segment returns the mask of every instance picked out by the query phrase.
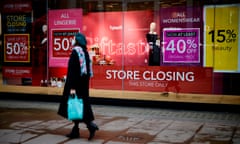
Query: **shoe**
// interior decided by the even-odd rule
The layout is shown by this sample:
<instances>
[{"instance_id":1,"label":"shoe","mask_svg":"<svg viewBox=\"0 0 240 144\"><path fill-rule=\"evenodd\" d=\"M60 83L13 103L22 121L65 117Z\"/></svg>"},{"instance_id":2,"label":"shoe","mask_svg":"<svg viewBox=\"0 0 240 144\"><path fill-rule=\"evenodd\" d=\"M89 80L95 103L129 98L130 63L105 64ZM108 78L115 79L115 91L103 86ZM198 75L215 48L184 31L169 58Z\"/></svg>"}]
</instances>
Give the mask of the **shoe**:
<instances>
[{"instance_id":1,"label":"shoe","mask_svg":"<svg viewBox=\"0 0 240 144\"><path fill-rule=\"evenodd\" d=\"M79 128L73 127L72 131L70 131L72 132L66 135L66 136L71 139L78 138L80 137L79 134L80 136L79 132Z\"/></svg>"},{"instance_id":2,"label":"shoe","mask_svg":"<svg viewBox=\"0 0 240 144\"><path fill-rule=\"evenodd\" d=\"M95 124L91 122L87 127L89 131L90 135L89 133L89 136L88 140L93 140L91 139L95 136L95 132L100 129L98 127L96 124Z\"/></svg>"}]
</instances>

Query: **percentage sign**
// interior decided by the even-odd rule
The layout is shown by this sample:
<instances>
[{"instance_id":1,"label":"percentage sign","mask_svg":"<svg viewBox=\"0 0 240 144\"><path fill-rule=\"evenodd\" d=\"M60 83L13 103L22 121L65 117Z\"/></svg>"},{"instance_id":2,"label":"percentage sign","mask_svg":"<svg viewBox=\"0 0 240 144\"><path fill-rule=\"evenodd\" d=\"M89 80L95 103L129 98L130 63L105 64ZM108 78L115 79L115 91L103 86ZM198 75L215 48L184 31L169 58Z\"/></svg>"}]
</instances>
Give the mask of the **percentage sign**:
<instances>
[{"instance_id":1,"label":"percentage sign","mask_svg":"<svg viewBox=\"0 0 240 144\"><path fill-rule=\"evenodd\" d=\"M70 46L69 49L72 50L72 45L73 37L71 37L69 38L69 42Z\"/></svg>"},{"instance_id":2,"label":"percentage sign","mask_svg":"<svg viewBox=\"0 0 240 144\"><path fill-rule=\"evenodd\" d=\"M69 39L70 43L72 42L73 38L74 37L70 37Z\"/></svg>"},{"instance_id":3,"label":"percentage sign","mask_svg":"<svg viewBox=\"0 0 240 144\"><path fill-rule=\"evenodd\" d=\"M21 54L26 54L27 52L27 48L26 43L22 42L20 44Z\"/></svg>"},{"instance_id":4,"label":"percentage sign","mask_svg":"<svg viewBox=\"0 0 240 144\"><path fill-rule=\"evenodd\" d=\"M234 38L232 39L236 38L236 33L235 35L234 30L231 30L229 29L225 32L228 34L228 38Z\"/></svg>"},{"instance_id":5,"label":"percentage sign","mask_svg":"<svg viewBox=\"0 0 240 144\"><path fill-rule=\"evenodd\" d=\"M70 46L72 44L73 38L74 37L70 37L69 40Z\"/></svg>"},{"instance_id":6,"label":"percentage sign","mask_svg":"<svg viewBox=\"0 0 240 144\"><path fill-rule=\"evenodd\" d=\"M26 44L22 42L20 43L20 47L24 49L25 47L26 49Z\"/></svg>"},{"instance_id":7,"label":"percentage sign","mask_svg":"<svg viewBox=\"0 0 240 144\"><path fill-rule=\"evenodd\" d=\"M188 39L187 42L188 46L189 44L188 48L197 48L197 43L196 45L195 40L192 40Z\"/></svg>"}]
</instances>

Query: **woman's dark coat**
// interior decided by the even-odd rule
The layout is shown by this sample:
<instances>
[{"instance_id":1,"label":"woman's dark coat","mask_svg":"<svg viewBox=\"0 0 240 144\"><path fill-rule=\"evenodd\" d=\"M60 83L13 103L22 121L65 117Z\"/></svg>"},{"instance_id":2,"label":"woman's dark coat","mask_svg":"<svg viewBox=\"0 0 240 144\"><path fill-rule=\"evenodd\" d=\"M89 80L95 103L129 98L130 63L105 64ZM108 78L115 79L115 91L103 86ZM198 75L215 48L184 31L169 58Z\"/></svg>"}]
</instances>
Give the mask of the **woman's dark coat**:
<instances>
[{"instance_id":1,"label":"woman's dark coat","mask_svg":"<svg viewBox=\"0 0 240 144\"><path fill-rule=\"evenodd\" d=\"M70 94L70 89L75 89L78 96L83 98L84 108L84 116L83 120L80 121L87 123L88 123L94 120L94 116L92 110L91 105L89 101L89 83L90 75L89 73L90 69L89 64L90 60L89 59L89 55L86 49L83 48L83 50L85 54L87 66L88 74L83 76L81 76L80 65L79 58L77 53L76 50L73 50L70 56L70 58L68 64L68 68L67 77L63 92L63 96L62 96L58 111L59 112L57 113L65 118L69 117L67 115L67 105L68 97Z\"/></svg>"}]
</instances>

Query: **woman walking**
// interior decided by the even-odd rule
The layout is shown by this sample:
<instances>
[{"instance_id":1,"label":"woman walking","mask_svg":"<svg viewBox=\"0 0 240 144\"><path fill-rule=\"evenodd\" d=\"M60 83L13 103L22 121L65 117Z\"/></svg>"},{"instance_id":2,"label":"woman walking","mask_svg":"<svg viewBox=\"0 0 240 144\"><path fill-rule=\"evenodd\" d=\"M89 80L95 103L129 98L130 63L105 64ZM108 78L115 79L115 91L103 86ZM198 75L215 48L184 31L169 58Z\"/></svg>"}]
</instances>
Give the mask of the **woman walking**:
<instances>
[{"instance_id":1,"label":"woman walking","mask_svg":"<svg viewBox=\"0 0 240 144\"><path fill-rule=\"evenodd\" d=\"M67 77L63 92L63 95L59 106L58 113L60 115L64 117L64 118L68 118L67 109L67 105L68 97L73 94L76 94L78 97L83 99L84 108L84 112L83 119L81 120L73 120L74 125L71 132L67 135L67 137L72 138L78 138L80 137L79 128L79 123L83 121L86 125L89 131L89 136L88 140L91 140L94 136L97 129L98 131L98 127L94 122L93 124L94 116L89 99L89 82L90 76L91 78L93 74L92 71L92 66L90 58L86 47L87 43L86 39L84 35L80 33L77 33L72 41L72 52L69 59L68 66Z\"/></svg>"}]
</instances>

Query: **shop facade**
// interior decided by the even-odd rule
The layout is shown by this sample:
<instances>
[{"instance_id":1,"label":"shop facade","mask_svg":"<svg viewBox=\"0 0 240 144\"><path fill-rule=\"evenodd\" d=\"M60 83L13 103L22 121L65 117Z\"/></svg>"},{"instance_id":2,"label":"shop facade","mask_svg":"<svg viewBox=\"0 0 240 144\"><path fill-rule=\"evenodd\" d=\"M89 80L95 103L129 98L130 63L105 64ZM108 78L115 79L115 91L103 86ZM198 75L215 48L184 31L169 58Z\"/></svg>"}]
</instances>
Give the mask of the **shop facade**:
<instances>
[{"instance_id":1,"label":"shop facade","mask_svg":"<svg viewBox=\"0 0 240 144\"><path fill-rule=\"evenodd\" d=\"M206 1L198 0L138 0L134 1L130 0L102 0L98 1L92 0L43 0L5 0L1 2L1 35L2 43L1 47L2 69L2 79L3 85L6 85L38 88L63 88L66 77L68 59L71 52L71 42L74 36L77 32L81 32L86 36L88 45L88 50L93 63L94 76L91 80L90 86L94 93L100 97L104 97L103 92L123 93L128 92L132 94L144 93L146 95L149 93L159 94L173 93L177 94L226 95L240 95L238 84L240 77L240 40L239 36L240 24L240 2L235 1L219 0ZM140 95L134 99L142 99ZM118 98L125 97L121 94Z\"/></svg>"}]
</instances>

